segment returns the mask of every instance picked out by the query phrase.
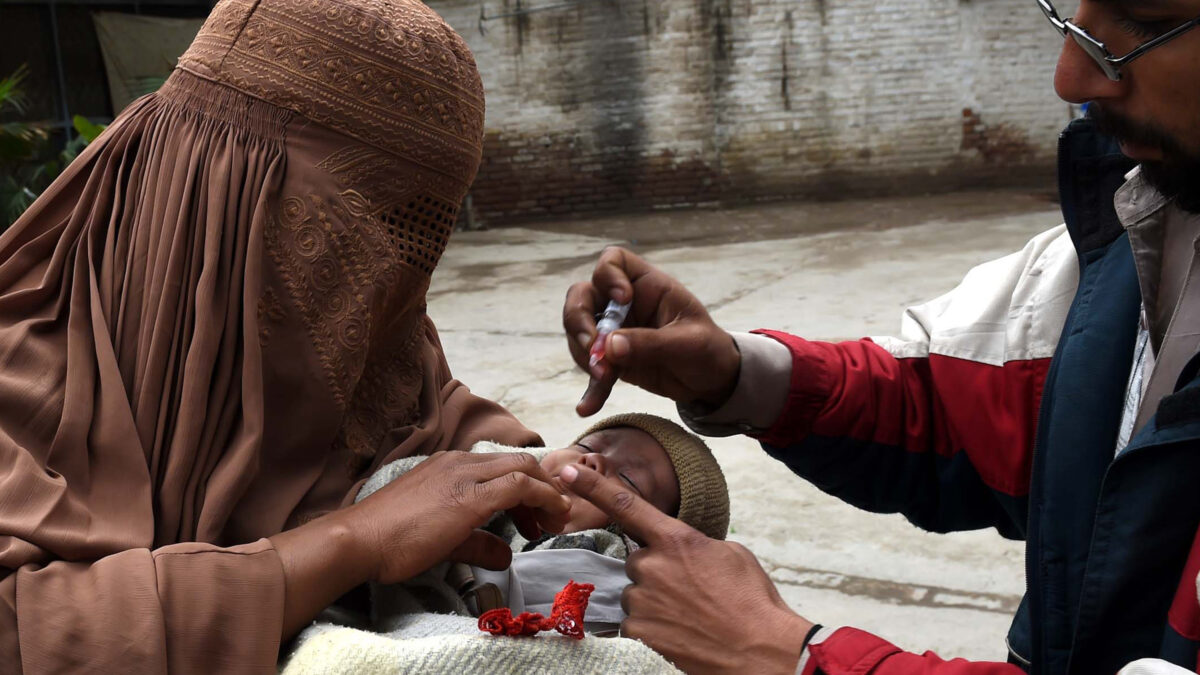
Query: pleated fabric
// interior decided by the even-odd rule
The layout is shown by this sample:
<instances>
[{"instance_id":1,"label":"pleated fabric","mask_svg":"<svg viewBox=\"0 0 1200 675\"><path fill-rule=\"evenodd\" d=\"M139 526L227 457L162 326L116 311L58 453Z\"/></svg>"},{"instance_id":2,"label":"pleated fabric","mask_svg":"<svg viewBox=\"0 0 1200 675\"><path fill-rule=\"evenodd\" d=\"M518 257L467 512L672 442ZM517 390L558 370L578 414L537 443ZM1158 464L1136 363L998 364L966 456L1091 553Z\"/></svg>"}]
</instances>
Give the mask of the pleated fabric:
<instances>
[{"instance_id":1,"label":"pleated fabric","mask_svg":"<svg viewBox=\"0 0 1200 675\"><path fill-rule=\"evenodd\" d=\"M291 0L220 3L164 88L132 103L0 239L0 672L264 672L275 668L283 614L284 582L280 561L267 537L341 507L373 469L398 457L471 446L478 439L525 446L541 442L498 405L476 397L452 377L425 307L425 293L479 159L483 106L477 71L464 44L434 13L416 1L295 3ZM345 92L369 67L376 78L338 115L312 102Z\"/></svg>"}]
</instances>

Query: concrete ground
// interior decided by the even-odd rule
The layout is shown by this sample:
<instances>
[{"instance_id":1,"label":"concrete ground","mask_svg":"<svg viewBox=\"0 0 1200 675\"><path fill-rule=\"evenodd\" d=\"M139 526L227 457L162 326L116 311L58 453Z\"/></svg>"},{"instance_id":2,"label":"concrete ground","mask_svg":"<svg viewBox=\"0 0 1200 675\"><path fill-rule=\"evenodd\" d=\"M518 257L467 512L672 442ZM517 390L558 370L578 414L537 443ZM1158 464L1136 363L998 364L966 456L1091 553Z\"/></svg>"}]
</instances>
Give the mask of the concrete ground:
<instances>
[{"instance_id":1,"label":"concrete ground","mask_svg":"<svg viewBox=\"0 0 1200 675\"><path fill-rule=\"evenodd\" d=\"M572 411L587 379L570 361L560 323L561 303L569 284L589 277L592 263L605 244L627 244L688 285L726 329L777 328L815 339L836 340L895 332L902 309L950 290L971 266L1018 249L1031 236L1060 222L1056 205L1042 195L1007 190L848 203L775 204L731 210L670 212L456 233L432 284L429 304L454 373L480 395L500 401L555 448L567 444L588 424ZM1023 546L987 531L940 535L919 531L898 515L873 515L843 504L797 478L746 437L709 440L729 479L732 502L731 538L746 545L761 559L787 601L808 618L829 625L854 625L877 633L912 651L935 650L944 657L1004 660L1004 634L1024 588ZM643 410L678 420L672 403L620 384L601 415Z\"/></svg>"}]
</instances>

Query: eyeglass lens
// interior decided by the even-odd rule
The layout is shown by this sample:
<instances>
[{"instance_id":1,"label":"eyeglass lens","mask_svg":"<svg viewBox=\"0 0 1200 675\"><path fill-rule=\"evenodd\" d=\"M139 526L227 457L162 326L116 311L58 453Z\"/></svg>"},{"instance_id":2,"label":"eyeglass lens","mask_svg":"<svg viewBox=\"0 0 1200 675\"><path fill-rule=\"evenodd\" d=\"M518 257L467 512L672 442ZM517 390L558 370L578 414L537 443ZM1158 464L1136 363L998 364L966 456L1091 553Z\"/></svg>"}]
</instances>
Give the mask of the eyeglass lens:
<instances>
[{"instance_id":1,"label":"eyeglass lens","mask_svg":"<svg viewBox=\"0 0 1200 675\"><path fill-rule=\"evenodd\" d=\"M1066 31L1091 59L1095 61L1102 71L1111 79L1119 79L1119 72L1106 61L1106 53L1096 44L1076 31L1067 28ZM1057 14L1060 21L1072 21L1080 4L1077 0L1053 2L1052 0L1042 0L1052 6Z\"/></svg>"},{"instance_id":2,"label":"eyeglass lens","mask_svg":"<svg viewBox=\"0 0 1200 675\"><path fill-rule=\"evenodd\" d=\"M1075 41L1092 60L1097 64L1107 77L1114 80L1120 79L1119 70L1106 61L1106 55L1102 49L1093 42L1082 36L1077 34L1072 31L1071 34Z\"/></svg>"}]
</instances>

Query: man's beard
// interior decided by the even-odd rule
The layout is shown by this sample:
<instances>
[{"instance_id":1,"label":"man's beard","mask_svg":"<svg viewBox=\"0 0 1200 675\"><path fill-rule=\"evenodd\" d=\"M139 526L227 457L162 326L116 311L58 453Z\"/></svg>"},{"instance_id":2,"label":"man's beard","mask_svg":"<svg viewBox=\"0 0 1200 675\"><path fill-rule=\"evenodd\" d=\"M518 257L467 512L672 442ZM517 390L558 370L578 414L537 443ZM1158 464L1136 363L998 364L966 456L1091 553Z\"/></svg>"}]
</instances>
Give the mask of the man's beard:
<instances>
[{"instance_id":1,"label":"man's beard","mask_svg":"<svg viewBox=\"0 0 1200 675\"><path fill-rule=\"evenodd\" d=\"M1145 180L1166 197L1173 198L1180 208L1189 212L1200 213L1200 155L1190 152L1171 135L1154 126L1138 123L1104 109L1099 104L1090 103L1087 110L1087 117L1095 122L1097 129L1103 133L1131 143L1157 148L1162 151L1162 160L1141 161L1141 173Z\"/></svg>"}]
</instances>

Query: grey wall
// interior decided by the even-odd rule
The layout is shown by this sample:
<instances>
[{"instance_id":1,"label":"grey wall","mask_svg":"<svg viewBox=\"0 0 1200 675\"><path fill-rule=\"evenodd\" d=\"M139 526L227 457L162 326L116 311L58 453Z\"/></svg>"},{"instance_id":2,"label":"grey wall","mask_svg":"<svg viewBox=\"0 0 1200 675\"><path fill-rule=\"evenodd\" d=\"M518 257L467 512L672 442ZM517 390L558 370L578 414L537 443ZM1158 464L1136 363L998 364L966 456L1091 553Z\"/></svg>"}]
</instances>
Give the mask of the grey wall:
<instances>
[{"instance_id":1,"label":"grey wall","mask_svg":"<svg viewBox=\"0 0 1200 675\"><path fill-rule=\"evenodd\" d=\"M435 0L429 3L469 41L482 72L488 103L485 162L472 194L477 216L493 222L531 216L804 196L830 197L859 193L949 189L966 186L1039 180L1051 175L1056 134L1069 119L1070 109L1053 95L1051 80L1059 42L1031 0L581 0L566 7L489 20L480 18L557 4L559 0Z\"/></svg>"}]
</instances>

